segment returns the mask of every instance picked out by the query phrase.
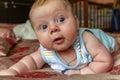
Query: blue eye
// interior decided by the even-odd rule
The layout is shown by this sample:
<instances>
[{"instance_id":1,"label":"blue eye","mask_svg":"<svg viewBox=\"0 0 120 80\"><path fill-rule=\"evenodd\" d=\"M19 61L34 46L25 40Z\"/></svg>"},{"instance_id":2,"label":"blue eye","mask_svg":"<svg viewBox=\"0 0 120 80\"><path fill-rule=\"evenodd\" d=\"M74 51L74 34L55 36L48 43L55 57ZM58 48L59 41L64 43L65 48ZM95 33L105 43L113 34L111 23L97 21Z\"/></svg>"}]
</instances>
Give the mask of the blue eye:
<instances>
[{"instance_id":1,"label":"blue eye","mask_svg":"<svg viewBox=\"0 0 120 80\"><path fill-rule=\"evenodd\" d=\"M42 30L45 30L48 26L47 25L43 25L39 28Z\"/></svg>"},{"instance_id":2,"label":"blue eye","mask_svg":"<svg viewBox=\"0 0 120 80\"><path fill-rule=\"evenodd\" d=\"M65 18L60 18L56 21L59 23L64 22Z\"/></svg>"}]
</instances>

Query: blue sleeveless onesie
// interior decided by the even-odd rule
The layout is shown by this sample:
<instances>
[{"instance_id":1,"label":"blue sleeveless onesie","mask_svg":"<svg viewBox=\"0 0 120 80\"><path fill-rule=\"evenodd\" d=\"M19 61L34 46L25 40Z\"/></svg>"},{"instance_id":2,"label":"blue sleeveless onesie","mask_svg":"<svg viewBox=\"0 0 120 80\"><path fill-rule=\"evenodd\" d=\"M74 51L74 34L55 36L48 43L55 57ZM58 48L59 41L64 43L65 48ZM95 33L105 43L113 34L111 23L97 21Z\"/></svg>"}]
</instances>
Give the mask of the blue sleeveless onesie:
<instances>
[{"instance_id":1,"label":"blue sleeveless onesie","mask_svg":"<svg viewBox=\"0 0 120 80\"><path fill-rule=\"evenodd\" d=\"M81 67L87 64L92 61L92 57L91 56L86 49L82 38L82 34L84 31L88 31L90 32L98 38L104 45L108 50L108 51L112 52L114 48L115 44L115 40L110 36L104 33L102 30L98 29L81 28L79 28L78 32L78 36L76 41L73 45L73 47L76 53L77 62L74 66L70 66L62 63L62 62L58 57L56 54L57 53L53 50L48 50L45 48L40 44L40 48L42 57L44 61L50 65L50 67L56 71L61 73L64 74L65 72L66 71L70 69L78 69L83 68Z\"/></svg>"}]
</instances>

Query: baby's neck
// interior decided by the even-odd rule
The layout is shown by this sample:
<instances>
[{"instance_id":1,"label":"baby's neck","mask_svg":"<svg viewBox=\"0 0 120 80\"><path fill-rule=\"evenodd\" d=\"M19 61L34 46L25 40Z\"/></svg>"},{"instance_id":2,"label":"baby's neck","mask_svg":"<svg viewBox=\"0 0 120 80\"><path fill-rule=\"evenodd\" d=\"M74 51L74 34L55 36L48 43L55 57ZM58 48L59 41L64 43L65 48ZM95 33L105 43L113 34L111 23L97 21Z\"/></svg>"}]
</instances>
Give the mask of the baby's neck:
<instances>
[{"instance_id":1,"label":"baby's neck","mask_svg":"<svg viewBox=\"0 0 120 80\"><path fill-rule=\"evenodd\" d=\"M73 47L70 47L70 48L64 51L62 51L56 52L56 53L61 61L66 64L67 63L71 62L71 60L76 59L76 56L75 51ZM76 62L73 64L71 65L74 65L76 64Z\"/></svg>"},{"instance_id":2,"label":"baby's neck","mask_svg":"<svg viewBox=\"0 0 120 80\"><path fill-rule=\"evenodd\" d=\"M59 54L66 54L71 53L75 50L74 49L72 46L68 48L68 49L60 51L55 51Z\"/></svg>"}]
</instances>

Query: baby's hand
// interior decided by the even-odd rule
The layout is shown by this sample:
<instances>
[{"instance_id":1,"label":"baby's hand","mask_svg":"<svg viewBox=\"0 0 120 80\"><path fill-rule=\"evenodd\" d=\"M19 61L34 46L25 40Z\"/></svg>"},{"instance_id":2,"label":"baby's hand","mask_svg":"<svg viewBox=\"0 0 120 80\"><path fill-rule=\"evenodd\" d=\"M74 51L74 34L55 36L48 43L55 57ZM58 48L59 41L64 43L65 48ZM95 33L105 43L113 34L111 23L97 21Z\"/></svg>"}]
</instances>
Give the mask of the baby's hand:
<instances>
[{"instance_id":1,"label":"baby's hand","mask_svg":"<svg viewBox=\"0 0 120 80\"><path fill-rule=\"evenodd\" d=\"M0 71L0 76L16 76L14 75L18 74L15 70L11 69L8 69Z\"/></svg>"},{"instance_id":2,"label":"baby's hand","mask_svg":"<svg viewBox=\"0 0 120 80\"><path fill-rule=\"evenodd\" d=\"M69 75L69 76L73 74L81 74L80 70L69 70L67 71L63 74Z\"/></svg>"}]
</instances>

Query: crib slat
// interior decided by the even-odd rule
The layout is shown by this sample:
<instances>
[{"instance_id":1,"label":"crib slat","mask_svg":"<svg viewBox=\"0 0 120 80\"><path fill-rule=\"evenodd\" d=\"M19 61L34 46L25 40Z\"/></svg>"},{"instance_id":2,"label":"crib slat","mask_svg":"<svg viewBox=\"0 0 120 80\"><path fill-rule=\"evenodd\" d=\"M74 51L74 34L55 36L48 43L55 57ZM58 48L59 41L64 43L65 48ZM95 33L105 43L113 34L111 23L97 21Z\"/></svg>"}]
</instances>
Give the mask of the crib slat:
<instances>
[{"instance_id":1,"label":"crib slat","mask_svg":"<svg viewBox=\"0 0 120 80\"><path fill-rule=\"evenodd\" d=\"M112 12L112 6L106 4L102 4L88 1L89 0L75 0L77 1L73 4L74 10L80 22L80 26L84 27L93 28L99 28L104 30L105 31L110 31L111 29L111 20L112 14L111 16Z\"/></svg>"}]
</instances>

